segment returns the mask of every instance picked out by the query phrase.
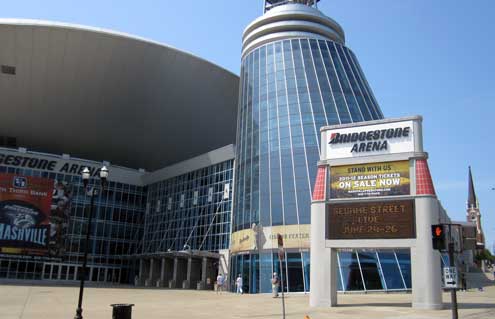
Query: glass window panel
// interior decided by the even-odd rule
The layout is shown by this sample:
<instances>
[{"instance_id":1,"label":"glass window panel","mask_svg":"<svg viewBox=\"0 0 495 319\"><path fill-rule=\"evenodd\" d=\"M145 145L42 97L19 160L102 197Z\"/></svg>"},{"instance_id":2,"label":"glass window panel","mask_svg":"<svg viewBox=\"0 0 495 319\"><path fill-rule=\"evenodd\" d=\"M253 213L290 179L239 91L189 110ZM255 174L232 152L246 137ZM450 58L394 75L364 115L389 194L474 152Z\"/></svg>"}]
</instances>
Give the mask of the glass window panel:
<instances>
[{"instance_id":1,"label":"glass window panel","mask_svg":"<svg viewBox=\"0 0 495 319\"><path fill-rule=\"evenodd\" d=\"M359 267L357 256L355 251L350 252L344 251L339 252L340 265L340 269L342 274L344 289L345 291L349 291L364 290L361 274Z\"/></svg>"},{"instance_id":2,"label":"glass window panel","mask_svg":"<svg viewBox=\"0 0 495 319\"><path fill-rule=\"evenodd\" d=\"M382 280L379 268L379 265L375 251L369 251L367 252L358 252L359 260L364 280L365 280L365 285L367 290L379 290L383 289Z\"/></svg>"},{"instance_id":3,"label":"glass window panel","mask_svg":"<svg viewBox=\"0 0 495 319\"><path fill-rule=\"evenodd\" d=\"M411 259L410 252L407 250L399 250L401 251L396 251L397 260L398 260L401 272L406 285L406 288L410 289L412 287L411 284Z\"/></svg>"},{"instance_id":4,"label":"glass window panel","mask_svg":"<svg viewBox=\"0 0 495 319\"><path fill-rule=\"evenodd\" d=\"M378 253L380 262L386 284L387 289L404 289L404 284L402 279L397 261L393 252L387 252L383 251Z\"/></svg>"}]
</instances>

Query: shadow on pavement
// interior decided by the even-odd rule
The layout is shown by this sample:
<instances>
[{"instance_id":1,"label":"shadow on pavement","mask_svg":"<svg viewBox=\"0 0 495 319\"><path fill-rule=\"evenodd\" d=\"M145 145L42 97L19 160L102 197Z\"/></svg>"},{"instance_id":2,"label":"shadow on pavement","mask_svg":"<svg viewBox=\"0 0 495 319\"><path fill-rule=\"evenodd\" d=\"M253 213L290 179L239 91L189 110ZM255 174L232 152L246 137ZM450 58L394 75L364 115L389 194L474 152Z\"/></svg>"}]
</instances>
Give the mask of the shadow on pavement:
<instances>
[{"instance_id":1,"label":"shadow on pavement","mask_svg":"<svg viewBox=\"0 0 495 319\"><path fill-rule=\"evenodd\" d=\"M358 303L350 303L348 304L338 304L337 308L338 307L403 307L410 308L412 307L412 303Z\"/></svg>"}]
</instances>

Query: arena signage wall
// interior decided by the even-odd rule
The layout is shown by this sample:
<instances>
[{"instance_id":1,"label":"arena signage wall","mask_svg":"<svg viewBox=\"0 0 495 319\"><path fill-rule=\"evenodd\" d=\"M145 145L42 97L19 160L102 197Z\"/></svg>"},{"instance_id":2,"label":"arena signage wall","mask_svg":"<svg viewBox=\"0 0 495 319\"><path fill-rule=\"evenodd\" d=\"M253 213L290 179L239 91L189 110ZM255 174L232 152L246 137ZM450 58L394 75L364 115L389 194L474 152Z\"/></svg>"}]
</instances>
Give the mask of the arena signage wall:
<instances>
[{"instance_id":1,"label":"arena signage wall","mask_svg":"<svg viewBox=\"0 0 495 319\"><path fill-rule=\"evenodd\" d=\"M441 205L436 197L427 164L427 153L423 152L421 117L416 116L407 118L378 120L370 123L354 123L321 128L322 147L311 207L311 265L320 265L310 269L311 283L310 305L315 306L333 306L337 304L337 283L340 279L337 275L338 262L337 253L338 249L407 249L411 257L412 304L414 308L437 309L442 308L440 268L440 259L438 253L432 249L431 238L431 223L438 223L441 213Z\"/></svg>"},{"instance_id":2,"label":"arena signage wall","mask_svg":"<svg viewBox=\"0 0 495 319\"><path fill-rule=\"evenodd\" d=\"M76 175L80 176L84 168L88 167L92 176L95 177L99 174L99 170L103 164L96 162L61 156L47 156L43 154L34 152L23 152L13 149L0 148L0 165L13 168L37 170L52 173L59 173L63 174ZM144 185L142 178L147 173L132 169L128 169L123 167L115 166L109 164L108 167L110 171L109 181L116 181L137 185Z\"/></svg>"},{"instance_id":3,"label":"arena signage wall","mask_svg":"<svg viewBox=\"0 0 495 319\"><path fill-rule=\"evenodd\" d=\"M233 252L250 251L260 249L275 249L278 247L277 242L277 234L281 234L284 239L284 248L304 248L309 249L310 243L310 225L303 224L301 225L284 225L269 227L260 227L255 225L250 229L245 229L232 233L230 250Z\"/></svg>"},{"instance_id":4,"label":"arena signage wall","mask_svg":"<svg viewBox=\"0 0 495 319\"><path fill-rule=\"evenodd\" d=\"M69 174L80 175L85 167L88 167L92 176L96 176L98 174L99 168L94 165L73 163L56 159L48 159L30 155L16 155L0 152L0 165L10 166L14 167L36 169L50 171L52 172Z\"/></svg>"}]
</instances>

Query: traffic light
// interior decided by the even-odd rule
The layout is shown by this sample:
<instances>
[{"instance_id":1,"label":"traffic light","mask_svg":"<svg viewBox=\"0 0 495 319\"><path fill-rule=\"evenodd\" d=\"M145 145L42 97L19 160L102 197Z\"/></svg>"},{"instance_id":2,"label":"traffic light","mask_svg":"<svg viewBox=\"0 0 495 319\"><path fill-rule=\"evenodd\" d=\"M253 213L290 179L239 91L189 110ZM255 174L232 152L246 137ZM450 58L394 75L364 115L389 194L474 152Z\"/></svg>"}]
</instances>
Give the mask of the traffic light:
<instances>
[{"instance_id":1,"label":"traffic light","mask_svg":"<svg viewBox=\"0 0 495 319\"><path fill-rule=\"evenodd\" d=\"M446 240L444 225L442 224L436 224L431 226L432 236L433 249L438 250L445 250L446 248Z\"/></svg>"}]
</instances>

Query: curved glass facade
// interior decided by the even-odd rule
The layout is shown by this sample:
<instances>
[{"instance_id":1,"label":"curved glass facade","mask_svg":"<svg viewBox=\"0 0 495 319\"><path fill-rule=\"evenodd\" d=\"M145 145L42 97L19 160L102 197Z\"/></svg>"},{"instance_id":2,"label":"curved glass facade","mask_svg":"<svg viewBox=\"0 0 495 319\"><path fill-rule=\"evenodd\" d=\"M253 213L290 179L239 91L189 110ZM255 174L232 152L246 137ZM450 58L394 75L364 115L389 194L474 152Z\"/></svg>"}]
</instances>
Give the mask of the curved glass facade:
<instances>
[{"instance_id":1,"label":"curved glass facade","mask_svg":"<svg viewBox=\"0 0 495 319\"><path fill-rule=\"evenodd\" d=\"M381 119L383 116L355 56L348 48L334 41L309 38L295 38L268 43L258 47L244 56L241 67L241 89L239 106L236 160L236 173L233 224L233 233L255 227L265 228L269 227L310 224L310 212L311 192L315 180L320 147L320 130L322 126ZM277 256L263 248L258 252L250 250L251 258L242 257L242 269L249 269L251 287L245 287L251 292L265 292L270 290L269 279L273 271ZM287 272L290 289L296 291L309 291L309 272L304 271L309 264L308 246L289 248L283 272ZM234 257L231 265L237 265L239 259Z\"/></svg>"},{"instance_id":2,"label":"curved glass facade","mask_svg":"<svg viewBox=\"0 0 495 319\"><path fill-rule=\"evenodd\" d=\"M371 250L338 250L338 274L337 289L342 292L361 291L384 291L407 290L411 289L411 263L409 250L400 249L394 250ZM284 276L284 282L289 284L284 286L285 290L296 292L309 291L309 252L302 252L302 260L299 252L286 252L286 265L281 273L277 252L259 254L242 254L232 257L232 274L243 274L243 290L248 293L266 292L271 291L271 276L263 276L260 283L260 271L268 268ZM234 290L234 281L230 289Z\"/></svg>"}]
</instances>

